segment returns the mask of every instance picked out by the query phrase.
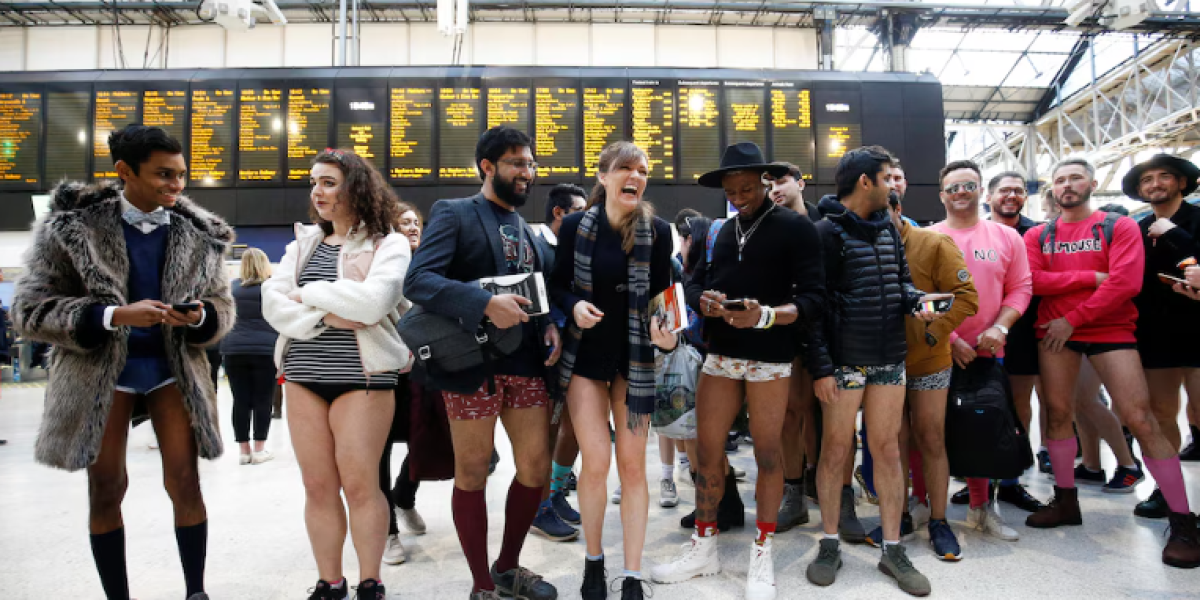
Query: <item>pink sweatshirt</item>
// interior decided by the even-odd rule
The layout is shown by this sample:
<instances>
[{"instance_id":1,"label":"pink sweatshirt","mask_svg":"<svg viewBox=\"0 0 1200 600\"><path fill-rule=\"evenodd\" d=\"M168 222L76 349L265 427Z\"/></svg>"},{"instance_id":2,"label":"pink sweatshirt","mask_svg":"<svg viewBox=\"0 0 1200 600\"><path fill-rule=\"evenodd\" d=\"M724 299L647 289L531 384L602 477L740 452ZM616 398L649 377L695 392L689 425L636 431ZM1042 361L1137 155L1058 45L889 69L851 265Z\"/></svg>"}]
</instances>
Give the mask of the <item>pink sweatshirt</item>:
<instances>
[{"instance_id":1,"label":"pink sweatshirt","mask_svg":"<svg viewBox=\"0 0 1200 600\"><path fill-rule=\"evenodd\" d=\"M1046 225L1035 226L1026 233L1025 240L1036 294L1042 298L1035 330L1038 339L1042 339L1047 331L1040 326L1063 316L1074 328L1070 341L1101 343L1134 343L1138 311L1132 300L1141 289L1145 264L1144 249L1139 227L1133 219L1122 216L1115 224L1111 246L1105 243L1098 229L1106 214L1096 210L1089 218L1075 223L1057 222L1053 258L1046 247L1039 247L1039 238ZM1110 276L1097 288L1095 284L1096 272L1106 272Z\"/></svg>"},{"instance_id":2,"label":"pink sweatshirt","mask_svg":"<svg viewBox=\"0 0 1200 600\"><path fill-rule=\"evenodd\" d=\"M943 221L927 228L950 236L964 254L965 261L978 293L979 308L974 315L964 320L951 336L951 342L960 337L975 348L979 335L995 324L1003 307L1007 306L1022 314L1028 306L1033 294L1031 272L1024 243L1015 229L998 223L981 219L975 226L963 229L952 229ZM1001 348L993 355L1002 358L1005 354ZM979 350L980 356L993 356L988 351Z\"/></svg>"}]
</instances>

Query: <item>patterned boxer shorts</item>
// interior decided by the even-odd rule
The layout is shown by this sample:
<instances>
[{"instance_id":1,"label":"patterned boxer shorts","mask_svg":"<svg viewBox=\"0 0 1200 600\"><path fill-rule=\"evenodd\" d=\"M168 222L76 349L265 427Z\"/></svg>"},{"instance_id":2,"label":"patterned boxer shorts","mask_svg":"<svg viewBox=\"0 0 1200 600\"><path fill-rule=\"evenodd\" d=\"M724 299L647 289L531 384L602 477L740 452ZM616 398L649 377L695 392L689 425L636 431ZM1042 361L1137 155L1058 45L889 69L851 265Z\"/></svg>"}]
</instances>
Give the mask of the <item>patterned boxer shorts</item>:
<instances>
[{"instance_id":1,"label":"patterned boxer shorts","mask_svg":"<svg viewBox=\"0 0 1200 600\"><path fill-rule=\"evenodd\" d=\"M548 406L549 398L544 379L537 377L529 377L502 375L495 375L496 394L488 394L488 382L484 383L481 388L472 394L462 394L442 391L448 417L455 420L474 420L498 416L503 408L522 409Z\"/></svg>"},{"instance_id":2,"label":"patterned boxer shorts","mask_svg":"<svg viewBox=\"0 0 1200 600\"><path fill-rule=\"evenodd\" d=\"M738 359L709 353L704 363L702 373L708 375L749 382L762 382L783 379L791 376L792 369L792 363L781 363L765 362L746 359Z\"/></svg>"},{"instance_id":3,"label":"patterned boxer shorts","mask_svg":"<svg viewBox=\"0 0 1200 600\"><path fill-rule=\"evenodd\" d=\"M867 386L888 385L906 386L905 364L901 362L893 365L871 366L841 366L836 368L835 375L838 389L845 390L862 389Z\"/></svg>"},{"instance_id":4,"label":"patterned boxer shorts","mask_svg":"<svg viewBox=\"0 0 1200 600\"><path fill-rule=\"evenodd\" d=\"M914 391L927 391L948 389L950 385L952 368L947 369L931 374L923 376L910 378L907 382L907 389Z\"/></svg>"}]
</instances>

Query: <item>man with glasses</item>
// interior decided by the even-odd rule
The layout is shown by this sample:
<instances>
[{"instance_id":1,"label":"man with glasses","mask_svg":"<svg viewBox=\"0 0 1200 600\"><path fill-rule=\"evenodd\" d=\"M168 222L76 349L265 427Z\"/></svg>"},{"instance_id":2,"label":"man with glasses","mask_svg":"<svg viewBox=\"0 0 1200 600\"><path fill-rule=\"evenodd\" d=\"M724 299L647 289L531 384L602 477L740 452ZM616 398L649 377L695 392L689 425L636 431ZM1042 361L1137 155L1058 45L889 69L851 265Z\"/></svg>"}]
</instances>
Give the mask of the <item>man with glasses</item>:
<instances>
[{"instance_id":1,"label":"man with glasses","mask_svg":"<svg viewBox=\"0 0 1200 600\"><path fill-rule=\"evenodd\" d=\"M990 221L980 219L981 173L977 165L970 161L953 161L941 170L939 177L942 188L940 196L947 213L947 219L928 228L950 236L961 250L978 293L978 310L959 325L950 338L953 361L958 368L965 369L976 360L1004 360L1009 331L1027 308L1033 294L1027 255L1020 235L1012 228ZM1007 526L992 500L989 481L983 478L968 478L970 509L967 516L968 525L990 536L1007 541L1015 541L1019 537L1016 531ZM931 494L941 494L940 507L944 509L947 479L930 482ZM927 416L943 429L946 405L943 401L939 407L931 409ZM937 517L936 510L930 522L931 541L934 537L935 522L947 527L943 516ZM952 534L945 536L946 550L957 549ZM958 560L957 552L952 556L938 549L939 556L949 560Z\"/></svg>"},{"instance_id":2,"label":"man with glasses","mask_svg":"<svg viewBox=\"0 0 1200 600\"><path fill-rule=\"evenodd\" d=\"M456 319L471 331L486 319L500 329L521 327L522 341L517 351L476 368L447 374L417 369L428 385L442 391L450 423L455 459L455 477L451 508L463 552L474 579L470 600L499 600L502 594L540 600L554 600L558 593L553 586L518 563L523 544L539 506L550 469L548 396L545 380L546 368L556 363L561 351L559 332L551 320L527 315L523 308L531 301L514 294L493 295L479 286L479 278L544 271L552 267L547 253L516 209L526 203L537 169L528 134L500 125L482 134L474 154L483 185L480 193L468 198L439 201L434 205L421 244L414 255L405 284L408 299L428 311ZM485 494L496 420L502 421L511 442L516 473L507 494L503 540L499 557L488 571L488 518Z\"/></svg>"},{"instance_id":3,"label":"man with glasses","mask_svg":"<svg viewBox=\"0 0 1200 600\"><path fill-rule=\"evenodd\" d=\"M1149 393L1137 349L1135 333L1137 310L1132 300L1141 289L1145 255L1137 223L1125 216L1114 220L1110 240L1103 226L1108 214L1091 209L1089 202L1096 185L1094 166L1082 159L1066 159L1052 169L1053 198L1062 215L1027 232L1025 238L1035 292L1042 297L1036 328L1040 338L1039 359L1048 410L1048 426L1044 434L1055 474L1054 501L1028 517L1025 525L1039 529L1083 524L1073 470L1076 448L1073 432L1075 383L1085 354L1112 396L1114 408L1140 443L1147 468L1158 484L1170 508L1170 538L1161 556L1165 564L1186 569L1200 566L1200 537L1189 504L1176 447L1168 441L1151 411Z\"/></svg>"}]
</instances>

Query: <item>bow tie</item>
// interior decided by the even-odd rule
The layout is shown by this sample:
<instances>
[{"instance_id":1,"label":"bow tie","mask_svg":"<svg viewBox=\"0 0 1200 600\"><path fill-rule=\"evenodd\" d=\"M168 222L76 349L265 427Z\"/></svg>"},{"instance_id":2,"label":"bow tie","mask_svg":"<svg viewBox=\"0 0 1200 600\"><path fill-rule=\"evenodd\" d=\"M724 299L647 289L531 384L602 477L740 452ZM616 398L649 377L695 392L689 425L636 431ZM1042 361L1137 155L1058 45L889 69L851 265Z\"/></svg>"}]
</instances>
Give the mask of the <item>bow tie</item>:
<instances>
[{"instance_id":1,"label":"bow tie","mask_svg":"<svg viewBox=\"0 0 1200 600\"><path fill-rule=\"evenodd\" d=\"M157 210L150 213L145 213L135 208L124 211L122 216L127 223L144 233L149 233L158 227L169 223L169 213L164 210Z\"/></svg>"}]
</instances>

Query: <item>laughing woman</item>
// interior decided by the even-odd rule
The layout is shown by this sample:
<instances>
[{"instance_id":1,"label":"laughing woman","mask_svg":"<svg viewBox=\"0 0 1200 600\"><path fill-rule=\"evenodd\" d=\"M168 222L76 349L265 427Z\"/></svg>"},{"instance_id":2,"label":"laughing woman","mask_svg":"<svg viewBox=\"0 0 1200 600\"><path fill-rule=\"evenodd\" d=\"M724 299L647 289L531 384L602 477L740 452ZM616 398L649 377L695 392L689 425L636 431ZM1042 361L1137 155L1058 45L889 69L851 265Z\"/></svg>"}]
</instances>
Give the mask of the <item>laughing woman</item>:
<instances>
[{"instance_id":1,"label":"laughing woman","mask_svg":"<svg viewBox=\"0 0 1200 600\"><path fill-rule=\"evenodd\" d=\"M617 465L623 492L621 507L625 568L622 587L622 600L637 600L643 597L640 569L648 512L645 454L650 417L654 406L654 359L651 343L666 351L674 348L678 339L649 314L649 300L669 287L673 238L668 223L654 216L652 207L641 199L649 178L647 156L631 142L618 142L607 147L599 157L598 181L592 192L587 211L565 217L559 233L557 259L550 286L555 302L572 320L560 369L583 459L578 491L587 548L582 594L583 600L602 600L607 596L601 535L604 518L611 450L608 425L610 412L615 426Z\"/></svg>"},{"instance_id":2,"label":"laughing woman","mask_svg":"<svg viewBox=\"0 0 1200 600\"><path fill-rule=\"evenodd\" d=\"M264 316L280 334L275 361L283 368L289 405L288 424L306 492L305 519L320 578L309 600L340 600L348 597L347 582L342 576L342 551L347 530L345 498L349 508L349 525L360 571L357 599L382 600L387 596L379 576L388 528L388 505L380 490L378 467L395 409L394 391L398 371L407 366L411 356L393 326L411 251L408 238L394 231L401 215L397 198L374 167L353 152L326 149L316 157L310 176L313 226L296 226L297 240L289 245L274 276L263 286Z\"/></svg>"}]
</instances>

